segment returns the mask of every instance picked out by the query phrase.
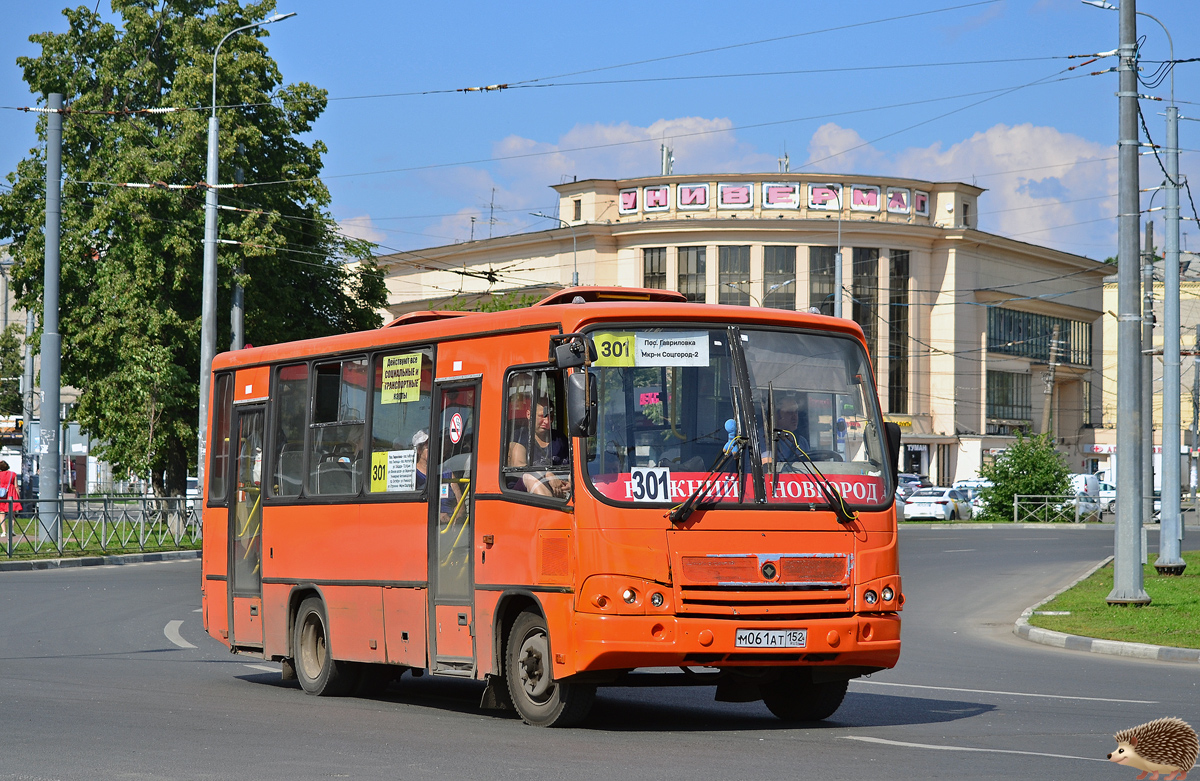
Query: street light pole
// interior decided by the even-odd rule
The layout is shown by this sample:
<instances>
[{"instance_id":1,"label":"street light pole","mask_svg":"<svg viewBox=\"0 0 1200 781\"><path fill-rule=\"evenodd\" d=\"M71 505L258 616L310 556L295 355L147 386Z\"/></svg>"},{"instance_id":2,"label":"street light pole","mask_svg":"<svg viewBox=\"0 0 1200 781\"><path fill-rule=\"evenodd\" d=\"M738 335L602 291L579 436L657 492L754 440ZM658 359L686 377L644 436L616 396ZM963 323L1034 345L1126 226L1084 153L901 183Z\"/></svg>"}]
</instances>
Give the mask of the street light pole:
<instances>
[{"instance_id":1,"label":"street light pole","mask_svg":"<svg viewBox=\"0 0 1200 781\"><path fill-rule=\"evenodd\" d=\"M833 317L842 318L843 280L842 229L843 195L843 185L838 185L836 189L838 205L838 226L837 245L834 257L835 261L834 280L835 292L833 306Z\"/></svg>"},{"instance_id":2,"label":"street light pole","mask_svg":"<svg viewBox=\"0 0 1200 781\"><path fill-rule=\"evenodd\" d=\"M293 17L295 13L275 15L263 21L239 27L229 32L219 42L213 54L211 112L208 127L205 230L202 288L200 387L199 408L197 473L202 491L205 485L207 427L211 369L216 347L217 249L218 237L217 229L218 143L218 120L216 112L216 87L217 61L220 49L224 42L237 33Z\"/></svg>"},{"instance_id":3,"label":"street light pole","mask_svg":"<svg viewBox=\"0 0 1200 781\"><path fill-rule=\"evenodd\" d=\"M573 224L561 218L548 215L539 212L529 213L533 216L555 220L569 228L572 234L573 248L573 263L574 265L572 279L572 287L579 287L579 278L577 264L577 251L576 236Z\"/></svg>"}]
</instances>

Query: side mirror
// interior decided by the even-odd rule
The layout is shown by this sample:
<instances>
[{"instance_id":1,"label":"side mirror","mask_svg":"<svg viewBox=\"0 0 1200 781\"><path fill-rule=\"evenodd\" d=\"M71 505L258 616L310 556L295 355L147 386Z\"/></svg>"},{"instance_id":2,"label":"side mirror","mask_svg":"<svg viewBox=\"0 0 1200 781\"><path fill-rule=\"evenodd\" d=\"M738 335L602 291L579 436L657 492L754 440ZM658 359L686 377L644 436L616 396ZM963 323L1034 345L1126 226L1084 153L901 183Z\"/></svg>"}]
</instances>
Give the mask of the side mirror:
<instances>
[{"instance_id":1,"label":"side mirror","mask_svg":"<svg viewBox=\"0 0 1200 781\"><path fill-rule=\"evenodd\" d=\"M561 369L582 367L585 363L585 355L584 348L577 340L554 346L554 363Z\"/></svg>"},{"instance_id":2,"label":"side mirror","mask_svg":"<svg viewBox=\"0 0 1200 781\"><path fill-rule=\"evenodd\" d=\"M897 487L898 481L899 468L901 448L901 433L900 426L894 422L885 422L884 427L889 455L893 469L892 477L893 483L893 490Z\"/></svg>"},{"instance_id":3,"label":"side mirror","mask_svg":"<svg viewBox=\"0 0 1200 781\"><path fill-rule=\"evenodd\" d=\"M598 393L598 383L595 375L586 371L576 371L567 377L567 400L568 434L573 437L585 437L594 435L597 423Z\"/></svg>"}]
</instances>

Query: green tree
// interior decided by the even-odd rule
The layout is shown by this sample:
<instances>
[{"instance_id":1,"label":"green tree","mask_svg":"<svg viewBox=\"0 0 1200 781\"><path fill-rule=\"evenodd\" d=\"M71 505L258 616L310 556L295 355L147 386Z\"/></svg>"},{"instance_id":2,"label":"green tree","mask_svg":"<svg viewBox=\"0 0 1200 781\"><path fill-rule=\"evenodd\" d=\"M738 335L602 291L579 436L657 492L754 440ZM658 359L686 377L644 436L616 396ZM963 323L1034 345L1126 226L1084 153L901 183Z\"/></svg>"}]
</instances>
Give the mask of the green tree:
<instances>
[{"instance_id":1,"label":"green tree","mask_svg":"<svg viewBox=\"0 0 1200 781\"><path fill-rule=\"evenodd\" d=\"M983 509L980 519L998 522L1012 521L1013 499L1015 495L1061 495L1070 493L1069 469L1061 454L1057 451L1048 435L1025 436L1019 433L1016 439L994 463L981 468L980 476L992 482L992 486L983 489L981 493Z\"/></svg>"},{"instance_id":2,"label":"green tree","mask_svg":"<svg viewBox=\"0 0 1200 781\"><path fill-rule=\"evenodd\" d=\"M106 23L87 6L64 10L68 31L31 35L41 54L16 59L33 94L64 93L60 325L63 342L62 380L81 391L77 420L101 444L95 449L116 467L151 476L158 488L181 494L195 461L205 193L202 186L187 190L122 187L123 183L193 184L204 181L213 51L226 32L267 18L274 11L274 0L111 0L120 25ZM326 92L306 83L284 85L259 29L233 35L221 48L217 74L221 182L241 179L248 186L222 191L220 229L219 251L218 350L229 343L229 301L234 275L245 287L245 341L257 345L375 327L387 294L369 244L340 235L328 211L330 196L319 176L326 147L320 140L303 141L326 105ZM8 177L12 191L0 195L0 238L11 237L15 284L22 304L40 314L43 276L45 143L33 148ZM39 139L45 139L46 119L38 124ZM141 113L160 108L184 109L165 113ZM360 260L352 272L345 261Z\"/></svg>"},{"instance_id":3,"label":"green tree","mask_svg":"<svg viewBox=\"0 0 1200 781\"><path fill-rule=\"evenodd\" d=\"M20 378L23 367L23 347L24 325L20 323L12 323L0 335L0 415L20 415L23 410L20 388Z\"/></svg>"}]
</instances>

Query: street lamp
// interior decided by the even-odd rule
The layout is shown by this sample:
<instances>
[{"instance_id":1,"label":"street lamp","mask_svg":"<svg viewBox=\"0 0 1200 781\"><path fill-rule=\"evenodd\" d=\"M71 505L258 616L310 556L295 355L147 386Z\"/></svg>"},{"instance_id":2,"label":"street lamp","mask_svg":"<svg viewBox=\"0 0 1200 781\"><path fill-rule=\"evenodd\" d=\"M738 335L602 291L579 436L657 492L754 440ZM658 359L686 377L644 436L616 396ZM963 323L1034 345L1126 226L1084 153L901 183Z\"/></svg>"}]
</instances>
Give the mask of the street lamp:
<instances>
[{"instance_id":1,"label":"street lamp","mask_svg":"<svg viewBox=\"0 0 1200 781\"><path fill-rule=\"evenodd\" d=\"M215 355L216 333L217 247L218 120L216 113L216 76L219 51L224 42L234 34L295 16L295 12L286 14L277 14L265 20L236 28L225 35L219 42L214 52L212 74L212 100L208 131L206 189L205 234L202 287L200 382L197 473L200 486L204 487L208 407L211 366Z\"/></svg>"},{"instance_id":2,"label":"street lamp","mask_svg":"<svg viewBox=\"0 0 1200 781\"><path fill-rule=\"evenodd\" d=\"M1160 523L1159 557L1154 566L1163 575L1181 575L1186 565L1180 554L1183 527L1180 511L1181 478L1179 456L1181 447L1180 394L1179 191L1181 182L1178 167L1178 109L1175 102L1173 40L1165 24L1151 14L1139 11L1137 15L1150 19L1161 27L1168 40L1171 65L1170 103L1166 111L1166 132L1165 165L1167 200L1164 223L1166 230L1164 269L1163 380L1162 432L1162 513ZM1087 4L1108 10L1120 10L1104 0L1082 0Z\"/></svg>"},{"instance_id":3,"label":"street lamp","mask_svg":"<svg viewBox=\"0 0 1200 781\"><path fill-rule=\"evenodd\" d=\"M531 216L555 220L569 228L572 234L573 248L573 260L574 266L572 280L572 287L577 287L579 284L579 279L577 267L577 252L576 237L573 225L569 222L558 217L548 215L538 212L532 212Z\"/></svg>"}]
</instances>

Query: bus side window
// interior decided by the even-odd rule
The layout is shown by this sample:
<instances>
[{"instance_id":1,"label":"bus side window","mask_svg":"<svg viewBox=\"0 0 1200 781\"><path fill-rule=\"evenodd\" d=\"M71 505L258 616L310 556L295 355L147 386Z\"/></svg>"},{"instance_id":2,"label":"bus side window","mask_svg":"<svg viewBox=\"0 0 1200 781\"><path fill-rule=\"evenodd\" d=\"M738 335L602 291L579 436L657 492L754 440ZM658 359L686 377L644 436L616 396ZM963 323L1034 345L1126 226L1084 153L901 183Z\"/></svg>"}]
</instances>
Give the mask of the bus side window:
<instances>
[{"instance_id":1,"label":"bus side window","mask_svg":"<svg viewBox=\"0 0 1200 781\"><path fill-rule=\"evenodd\" d=\"M508 381L506 404L507 410L503 481L503 488L536 496L564 499L571 494L571 448L569 439L566 435L565 398L561 376L557 371L527 371L512 373Z\"/></svg>"},{"instance_id":2,"label":"bus side window","mask_svg":"<svg viewBox=\"0 0 1200 781\"><path fill-rule=\"evenodd\" d=\"M427 481L432 402L433 366L431 352L427 349L375 356L372 407L369 472L367 489L371 494L422 491Z\"/></svg>"},{"instance_id":3,"label":"bus side window","mask_svg":"<svg viewBox=\"0 0 1200 781\"><path fill-rule=\"evenodd\" d=\"M277 373L274 393L275 407L274 413L276 422L274 447L275 451L274 478L271 482L273 496L299 496L304 476L305 434L307 430L307 412L309 396L309 370L306 363L281 366Z\"/></svg>"},{"instance_id":4,"label":"bus side window","mask_svg":"<svg viewBox=\"0 0 1200 781\"><path fill-rule=\"evenodd\" d=\"M366 358L316 364L309 458L309 478L308 491L310 495L349 495L358 493L365 469L363 464L367 373Z\"/></svg>"},{"instance_id":5,"label":"bus side window","mask_svg":"<svg viewBox=\"0 0 1200 781\"><path fill-rule=\"evenodd\" d=\"M210 435L210 452L211 458L208 478L209 488L208 503L223 503L227 498L230 440L230 426L232 406L232 374L225 374L217 377L215 381L214 394L213 423Z\"/></svg>"}]
</instances>

